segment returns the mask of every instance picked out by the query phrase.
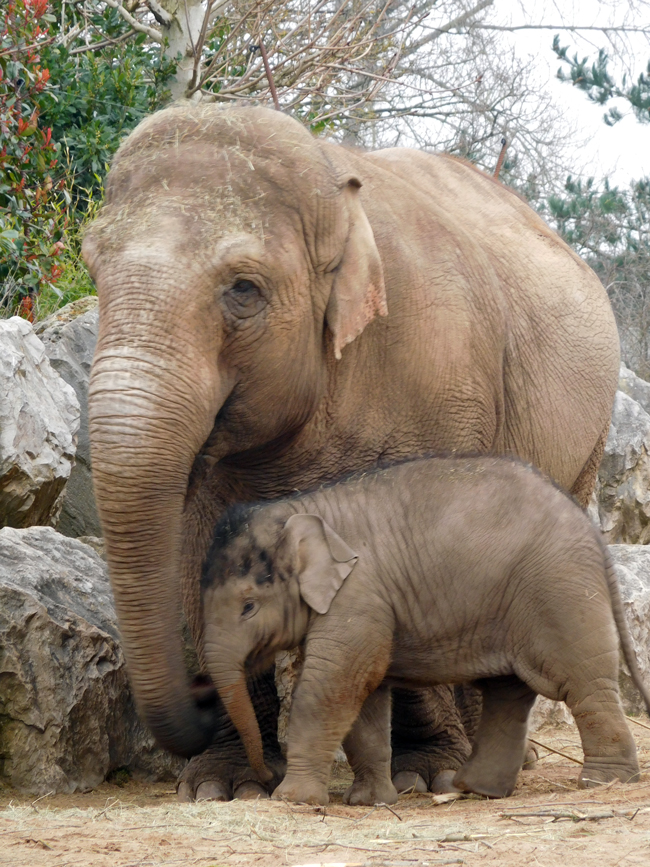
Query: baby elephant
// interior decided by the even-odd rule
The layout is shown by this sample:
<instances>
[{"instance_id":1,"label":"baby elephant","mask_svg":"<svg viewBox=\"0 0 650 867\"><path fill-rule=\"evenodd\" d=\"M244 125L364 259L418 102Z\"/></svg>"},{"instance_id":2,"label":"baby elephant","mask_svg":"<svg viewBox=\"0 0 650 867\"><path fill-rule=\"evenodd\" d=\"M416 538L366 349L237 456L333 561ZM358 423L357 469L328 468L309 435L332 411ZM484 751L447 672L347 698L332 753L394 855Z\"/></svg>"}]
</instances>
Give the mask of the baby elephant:
<instances>
[{"instance_id":1,"label":"baby elephant","mask_svg":"<svg viewBox=\"0 0 650 867\"><path fill-rule=\"evenodd\" d=\"M268 782L257 723L246 687L246 674L270 667L278 650L296 647L305 638L305 662L289 716L287 774L273 796L314 804L327 804L331 762L342 740L356 779L346 794L348 804L394 803L398 795L390 779L390 687L472 682L482 691L483 709L471 756L455 775L454 785L461 790L499 798L511 794L524 759L528 716L537 694L566 702L578 725L585 757L579 784L590 786L613 780L637 781L639 770L634 741L625 722L618 691L618 637L626 662L650 712L650 695L642 683L624 616L615 572L607 548L579 506L532 468L506 458L482 457L418 459L360 475L316 491L262 505L232 507L218 525L202 576L206 659L211 677L245 744L252 768Z\"/></svg>"}]
</instances>

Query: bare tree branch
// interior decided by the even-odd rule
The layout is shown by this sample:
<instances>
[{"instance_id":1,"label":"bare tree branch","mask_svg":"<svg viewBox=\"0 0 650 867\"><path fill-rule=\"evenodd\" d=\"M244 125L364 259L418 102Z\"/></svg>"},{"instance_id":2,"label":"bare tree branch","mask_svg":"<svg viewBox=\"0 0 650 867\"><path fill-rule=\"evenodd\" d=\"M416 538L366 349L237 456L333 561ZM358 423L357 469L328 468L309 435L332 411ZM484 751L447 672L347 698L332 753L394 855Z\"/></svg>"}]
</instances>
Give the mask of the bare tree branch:
<instances>
[{"instance_id":1,"label":"bare tree branch","mask_svg":"<svg viewBox=\"0 0 650 867\"><path fill-rule=\"evenodd\" d=\"M140 22L130 13L126 9L118 0L104 0L108 6L117 10L123 19L131 26L133 30L144 33L151 39L158 44L162 44L163 39L159 31L154 28Z\"/></svg>"}]
</instances>

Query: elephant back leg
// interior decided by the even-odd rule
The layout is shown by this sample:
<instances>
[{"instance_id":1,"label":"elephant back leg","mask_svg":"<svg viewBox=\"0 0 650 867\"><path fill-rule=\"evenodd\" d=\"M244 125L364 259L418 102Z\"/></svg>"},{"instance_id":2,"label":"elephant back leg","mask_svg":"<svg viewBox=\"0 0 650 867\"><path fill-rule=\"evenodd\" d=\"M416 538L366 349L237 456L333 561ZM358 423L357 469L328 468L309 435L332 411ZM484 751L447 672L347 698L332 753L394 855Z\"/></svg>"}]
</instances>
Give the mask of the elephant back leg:
<instances>
[{"instance_id":1,"label":"elephant back leg","mask_svg":"<svg viewBox=\"0 0 650 867\"><path fill-rule=\"evenodd\" d=\"M584 760L579 782L581 788L592 787L618 779L624 782L638 782L640 772L635 743L625 719L620 700L618 684L619 660L616 646L606 653L601 646L598 652L590 657L593 661L586 665L578 661L568 669L566 702L573 715L580 734L584 755Z\"/></svg>"},{"instance_id":2,"label":"elephant back leg","mask_svg":"<svg viewBox=\"0 0 650 867\"><path fill-rule=\"evenodd\" d=\"M497 798L506 797L512 793L516 784L517 777L525 758L527 746L527 723L529 714L537 694L515 675L477 681L476 686L481 690L483 699L483 711L474 740L471 756L455 775L453 782L458 789Z\"/></svg>"}]
</instances>

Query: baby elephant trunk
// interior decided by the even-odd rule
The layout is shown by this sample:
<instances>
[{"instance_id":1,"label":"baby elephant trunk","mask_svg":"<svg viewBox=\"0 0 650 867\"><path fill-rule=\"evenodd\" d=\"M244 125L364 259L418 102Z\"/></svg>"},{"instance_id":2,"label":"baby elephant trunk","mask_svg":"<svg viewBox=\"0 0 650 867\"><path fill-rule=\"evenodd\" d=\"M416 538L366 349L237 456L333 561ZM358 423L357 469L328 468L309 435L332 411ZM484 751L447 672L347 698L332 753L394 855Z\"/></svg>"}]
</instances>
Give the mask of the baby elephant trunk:
<instances>
[{"instance_id":1,"label":"baby elephant trunk","mask_svg":"<svg viewBox=\"0 0 650 867\"><path fill-rule=\"evenodd\" d=\"M267 783L272 779L273 775L266 765L264 759L262 741L258 723L248 690L244 671L240 668L227 672L215 671L211 668L210 673L218 693L225 707L243 742L251 768L256 772L262 782Z\"/></svg>"}]
</instances>

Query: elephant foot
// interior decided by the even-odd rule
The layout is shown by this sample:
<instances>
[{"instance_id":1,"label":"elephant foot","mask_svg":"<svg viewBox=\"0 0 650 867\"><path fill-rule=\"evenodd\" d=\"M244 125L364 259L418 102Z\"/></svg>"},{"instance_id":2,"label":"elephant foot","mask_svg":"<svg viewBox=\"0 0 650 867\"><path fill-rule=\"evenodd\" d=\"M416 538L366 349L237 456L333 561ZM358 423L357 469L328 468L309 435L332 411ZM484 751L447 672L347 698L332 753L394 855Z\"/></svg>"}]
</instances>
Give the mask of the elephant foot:
<instances>
[{"instance_id":1,"label":"elephant foot","mask_svg":"<svg viewBox=\"0 0 650 867\"><path fill-rule=\"evenodd\" d=\"M285 800L301 804L326 806L329 802L329 797L326 785L320 784L315 781L298 778L287 775L280 785L274 791L272 797L275 800Z\"/></svg>"},{"instance_id":2,"label":"elephant foot","mask_svg":"<svg viewBox=\"0 0 650 867\"><path fill-rule=\"evenodd\" d=\"M416 791L456 791L450 784L452 775L465 764L471 754L471 747L462 724L452 687L441 686L429 689L416 691L393 689L392 734L392 760L391 773L394 784L400 792L416 786Z\"/></svg>"},{"instance_id":3,"label":"elephant foot","mask_svg":"<svg viewBox=\"0 0 650 867\"><path fill-rule=\"evenodd\" d=\"M511 795L516 785L518 773L518 768L513 773L498 767L486 767L483 762L475 762L469 761L454 776L453 783L457 791L482 795L489 798L500 799Z\"/></svg>"},{"instance_id":4,"label":"elephant foot","mask_svg":"<svg viewBox=\"0 0 650 867\"><path fill-rule=\"evenodd\" d=\"M632 762L622 765L613 763L610 759L604 758L586 759L580 774L578 784L579 788L593 788L617 780L627 783L634 783L640 780L640 768L636 762Z\"/></svg>"},{"instance_id":5,"label":"elephant foot","mask_svg":"<svg viewBox=\"0 0 650 867\"><path fill-rule=\"evenodd\" d=\"M537 748L529 742L527 746L526 756L521 770L528 771L536 769L539 756Z\"/></svg>"},{"instance_id":6,"label":"elephant foot","mask_svg":"<svg viewBox=\"0 0 650 867\"><path fill-rule=\"evenodd\" d=\"M373 806L377 804L392 804L397 802L398 798L398 791L390 780L363 780L355 781L345 792L343 798L344 803L353 806Z\"/></svg>"},{"instance_id":7,"label":"elephant foot","mask_svg":"<svg viewBox=\"0 0 650 867\"><path fill-rule=\"evenodd\" d=\"M177 797L180 802L189 802L203 800L228 801L234 798L243 799L268 798L269 794L282 778L285 768L284 761L279 753L273 758L265 751L266 764L272 771L274 775L268 787L262 783L249 765L243 747L231 744L228 749L218 746L212 746L202 754L192 758L181 774L177 782Z\"/></svg>"}]
</instances>

